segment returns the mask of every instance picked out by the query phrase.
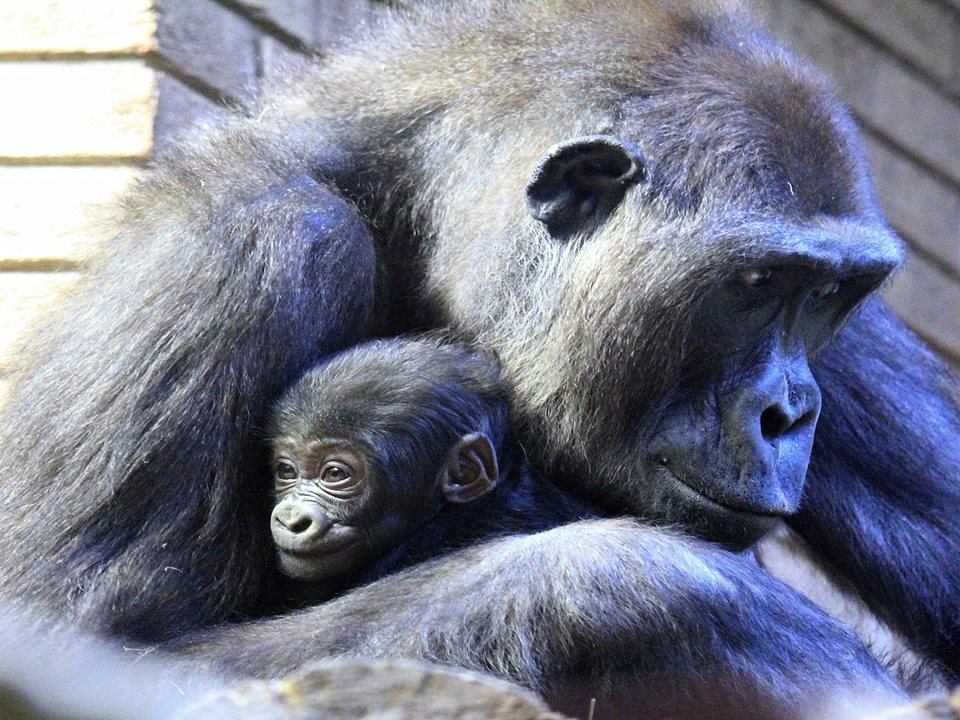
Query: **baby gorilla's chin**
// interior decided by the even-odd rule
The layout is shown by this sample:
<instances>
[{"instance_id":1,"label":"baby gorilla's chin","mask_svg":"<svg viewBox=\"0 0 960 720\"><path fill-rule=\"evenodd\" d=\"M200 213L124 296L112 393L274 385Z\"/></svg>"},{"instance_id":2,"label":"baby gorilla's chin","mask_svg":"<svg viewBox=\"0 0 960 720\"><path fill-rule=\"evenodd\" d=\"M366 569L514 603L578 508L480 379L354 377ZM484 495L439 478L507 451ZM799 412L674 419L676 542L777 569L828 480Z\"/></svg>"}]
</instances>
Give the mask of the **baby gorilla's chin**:
<instances>
[{"instance_id":1,"label":"baby gorilla's chin","mask_svg":"<svg viewBox=\"0 0 960 720\"><path fill-rule=\"evenodd\" d=\"M346 543L338 543L336 547L326 548L322 545L307 552L298 552L278 549L279 564L282 572L292 578L304 581L316 581L331 580L348 575L365 566L369 559L359 535Z\"/></svg>"}]
</instances>

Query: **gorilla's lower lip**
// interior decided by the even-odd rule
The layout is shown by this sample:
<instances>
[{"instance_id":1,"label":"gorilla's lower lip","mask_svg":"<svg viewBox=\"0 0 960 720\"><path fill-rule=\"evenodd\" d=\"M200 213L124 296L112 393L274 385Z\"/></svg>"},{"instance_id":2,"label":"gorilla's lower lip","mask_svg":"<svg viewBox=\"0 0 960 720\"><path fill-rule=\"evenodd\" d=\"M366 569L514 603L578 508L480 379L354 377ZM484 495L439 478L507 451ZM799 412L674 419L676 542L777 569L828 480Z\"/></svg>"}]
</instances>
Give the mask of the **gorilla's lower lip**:
<instances>
[{"instance_id":1,"label":"gorilla's lower lip","mask_svg":"<svg viewBox=\"0 0 960 720\"><path fill-rule=\"evenodd\" d=\"M359 538L355 538L342 542L321 543L305 548L280 548L283 553L297 557L326 556L334 555L350 548L358 542Z\"/></svg>"},{"instance_id":2,"label":"gorilla's lower lip","mask_svg":"<svg viewBox=\"0 0 960 720\"><path fill-rule=\"evenodd\" d=\"M768 519L772 521L786 516L773 510L749 509L727 505L703 493L686 482L677 474L669 468L661 465L661 469L681 495L691 500L698 505L705 505L717 511L729 514L735 517L742 517L746 519Z\"/></svg>"},{"instance_id":3,"label":"gorilla's lower lip","mask_svg":"<svg viewBox=\"0 0 960 720\"><path fill-rule=\"evenodd\" d=\"M292 551L279 548L278 559L283 573L295 579L307 582L329 580L355 572L363 552L359 536L347 542L338 542L334 544L314 546L310 548Z\"/></svg>"},{"instance_id":4,"label":"gorilla's lower lip","mask_svg":"<svg viewBox=\"0 0 960 720\"><path fill-rule=\"evenodd\" d=\"M277 542L278 549L283 553L297 557L324 556L335 554L352 547L360 540L360 535L354 527L340 526L333 528L315 542L305 546L292 546L285 543Z\"/></svg>"},{"instance_id":5,"label":"gorilla's lower lip","mask_svg":"<svg viewBox=\"0 0 960 720\"><path fill-rule=\"evenodd\" d=\"M677 501L678 507L668 515L668 519L684 527L694 535L736 551L741 551L752 545L769 532L783 516L778 514L732 507L718 502L690 486L667 468L661 467L661 478L667 489Z\"/></svg>"}]
</instances>

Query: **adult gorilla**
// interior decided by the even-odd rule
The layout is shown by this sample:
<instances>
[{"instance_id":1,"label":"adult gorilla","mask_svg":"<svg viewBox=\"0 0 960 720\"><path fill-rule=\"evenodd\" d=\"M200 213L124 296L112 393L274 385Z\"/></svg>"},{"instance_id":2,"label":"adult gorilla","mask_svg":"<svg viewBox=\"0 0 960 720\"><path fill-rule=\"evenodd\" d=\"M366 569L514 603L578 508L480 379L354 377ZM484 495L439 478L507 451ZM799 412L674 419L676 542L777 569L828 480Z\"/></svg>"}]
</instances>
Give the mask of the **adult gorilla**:
<instances>
[{"instance_id":1,"label":"adult gorilla","mask_svg":"<svg viewBox=\"0 0 960 720\"><path fill-rule=\"evenodd\" d=\"M399 17L265 100L261 106L193 139L157 164L132 193L114 242L61 313L27 343L24 367L3 421L1 521L8 534L2 577L6 595L55 608L73 623L123 637L161 641L272 609L266 485L259 431L269 402L313 361L362 338L442 325L495 346L516 385L515 403L526 449L550 478L612 514L625 512L688 529L691 535L636 521L596 521L498 541L383 580L302 615L225 626L196 636L189 647L211 662L249 673L274 674L315 656L350 652L413 655L495 672L549 692L602 688L601 710L626 718L614 700L626 687L633 711L722 712L793 713L800 697L836 703L848 688L883 703L900 692L852 632L742 556L709 541L742 548L783 517L917 653L953 680L960 669L960 523L957 519L960 419L953 380L877 302L867 304L810 370L808 362L899 261L899 248L879 214L852 124L829 90L736 15L697 3L603 0L483 0ZM806 469L822 394L824 411L809 473Z\"/></svg>"}]
</instances>

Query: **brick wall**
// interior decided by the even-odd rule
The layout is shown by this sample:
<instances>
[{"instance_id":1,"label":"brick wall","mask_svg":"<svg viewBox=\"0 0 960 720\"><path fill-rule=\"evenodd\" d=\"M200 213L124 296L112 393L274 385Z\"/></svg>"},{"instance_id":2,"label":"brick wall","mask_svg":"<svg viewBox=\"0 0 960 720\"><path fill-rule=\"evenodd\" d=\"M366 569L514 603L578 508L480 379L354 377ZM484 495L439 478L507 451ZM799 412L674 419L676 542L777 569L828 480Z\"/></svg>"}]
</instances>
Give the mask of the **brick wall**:
<instances>
[{"instance_id":1,"label":"brick wall","mask_svg":"<svg viewBox=\"0 0 960 720\"><path fill-rule=\"evenodd\" d=\"M0 4L0 96L7 104L0 116L0 382L2 400L5 374L16 361L13 348L29 324L57 302L57 292L71 283L96 245L96 220L157 144L169 141L196 120L223 112L222 107L256 92L262 82L359 23L385 4L374 0L156 0L35 0Z\"/></svg>"},{"instance_id":2,"label":"brick wall","mask_svg":"<svg viewBox=\"0 0 960 720\"><path fill-rule=\"evenodd\" d=\"M0 194L5 209L0 224L0 371L10 363L9 343L50 300L51 293L72 280L95 241L86 226L99 204L109 199L144 160L153 143L175 142L176 134L195 120L222 112L221 107L257 92L263 82L382 10L384 3L374 0L158 0L155 10L147 0L38 0L0 6L0 97L16 99L15 112L0 113ZM952 362L960 363L960 0L751 0L772 34L833 77L864 130L881 198L892 223L910 245L908 265L886 293L901 316Z\"/></svg>"},{"instance_id":3,"label":"brick wall","mask_svg":"<svg viewBox=\"0 0 960 720\"><path fill-rule=\"evenodd\" d=\"M10 343L29 319L48 306L55 291L71 281L95 243L90 227L99 206L127 184L135 167L143 163L152 145L156 98L154 75L146 59L154 52L155 23L149 0L33 0L29 2L0 4L0 94L5 106L0 115L0 365L0 373L10 364Z\"/></svg>"}]
</instances>

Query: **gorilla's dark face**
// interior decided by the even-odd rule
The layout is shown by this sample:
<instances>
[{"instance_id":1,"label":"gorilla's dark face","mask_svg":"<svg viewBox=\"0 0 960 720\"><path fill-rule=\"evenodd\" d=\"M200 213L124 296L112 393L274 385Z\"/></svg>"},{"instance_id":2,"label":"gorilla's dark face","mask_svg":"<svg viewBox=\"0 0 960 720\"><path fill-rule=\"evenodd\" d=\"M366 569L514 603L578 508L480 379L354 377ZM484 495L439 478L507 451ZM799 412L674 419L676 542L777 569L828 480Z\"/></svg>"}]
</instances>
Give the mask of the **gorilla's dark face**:
<instances>
[{"instance_id":1,"label":"gorilla's dark face","mask_svg":"<svg viewBox=\"0 0 960 720\"><path fill-rule=\"evenodd\" d=\"M779 220L737 224L699 241L703 255L697 259L682 247L698 236L678 233L626 247L602 232L584 242L563 284L562 313L545 326L538 352L552 357L553 364L518 371L518 405L531 438L526 447L548 449L543 457L563 483L620 502L612 507L681 524L705 536L737 546L751 543L779 518L798 510L822 398L809 363L862 299L882 282L899 258L897 243L885 230L854 221L822 220L806 226ZM602 337L602 344L581 342L589 335Z\"/></svg>"},{"instance_id":2,"label":"gorilla's dark face","mask_svg":"<svg viewBox=\"0 0 960 720\"><path fill-rule=\"evenodd\" d=\"M771 527L777 518L794 513L799 507L821 402L820 390L810 367L810 359L837 330L851 309L884 278L884 270L865 264L846 272L835 266L818 267L817 255L752 266L705 292L687 337L675 388L644 422L644 454L635 460L644 470L646 482L637 489L642 507L658 509L664 516L736 545L748 542ZM795 237L799 240L804 231L798 228Z\"/></svg>"},{"instance_id":3,"label":"gorilla's dark face","mask_svg":"<svg viewBox=\"0 0 960 720\"><path fill-rule=\"evenodd\" d=\"M718 52L662 70L663 83L624 101L607 133L565 139L540 153L526 190L528 222L500 243L477 242L473 258L454 257L461 267L514 266L517 273L460 274L452 290L441 285L452 277L442 246L436 254L433 281L454 322L497 348L516 384L516 403L528 450L561 481L621 510L680 523L705 536L735 545L747 544L799 506L822 398L809 363L861 301L882 282L900 261L899 243L879 217L851 126L832 96L783 59L728 57Z\"/></svg>"}]
</instances>

